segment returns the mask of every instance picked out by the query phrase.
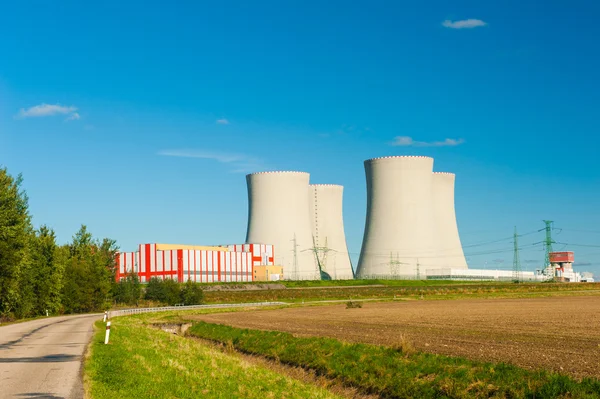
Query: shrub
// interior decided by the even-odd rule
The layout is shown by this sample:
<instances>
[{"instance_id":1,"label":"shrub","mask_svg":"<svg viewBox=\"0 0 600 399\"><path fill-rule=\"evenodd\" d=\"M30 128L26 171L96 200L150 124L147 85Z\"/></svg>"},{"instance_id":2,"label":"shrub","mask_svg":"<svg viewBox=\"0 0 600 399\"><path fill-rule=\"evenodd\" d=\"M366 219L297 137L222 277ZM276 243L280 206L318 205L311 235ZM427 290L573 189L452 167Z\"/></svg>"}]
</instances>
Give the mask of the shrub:
<instances>
[{"instance_id":1,"label":"shrub","mask_svg":"<svg viewBox=\"0 0 600 399\"><path fill-rule=\"evenodd\" d=\"M406 356L409 356L415 353L416 353L416 351L411 341L403 334L401 334L399 338L399 340L396 344L392 345L392 349L396 350L397 352L401 353Z\"/></svg>"},{"instance_id":2,"label":"shrub","mask_svg":"<svg viewBox=\"0 0 600 399\"><path fill-rule=\"evenodd\" d=\"M204 294L202 290L198 284L191 281L187 281L181 288L181 302L185 305L198 305L203 303Z\"/></svg>"},{"instance_id":3,"label":"shrub","mask_svg":"<svg viewBox=\"0 0 600 399\"><path fill-rule=\"evenodd\" d=\"M164 291L164 286L162 280L156 277L152 277L149 281L146 286L145 293L145 299L147 300L159 302L164 303L166 298Z\"/></svg>"},{"instance_id":4,"label":"shrub","mask_svg":"<svg viewBox=\"0 0 600 399\"><path fill-rule=\"evenodd\" d=\"M182 285L172 279L168 278L162 281L165 299L164 302L171 306L182 303L181 298L181 289Z\"/></svg>"},{"instance_id":5,"label":"shrub","mask_svg":"<svg viewBox=\"0 0 600 399\"><path fill-rule=\"evenodd\" d=\"M352 308L362 308L362 302L354 301L349 301L346 303L346 307L347 309Z\"/></svg>"}]
</instances>

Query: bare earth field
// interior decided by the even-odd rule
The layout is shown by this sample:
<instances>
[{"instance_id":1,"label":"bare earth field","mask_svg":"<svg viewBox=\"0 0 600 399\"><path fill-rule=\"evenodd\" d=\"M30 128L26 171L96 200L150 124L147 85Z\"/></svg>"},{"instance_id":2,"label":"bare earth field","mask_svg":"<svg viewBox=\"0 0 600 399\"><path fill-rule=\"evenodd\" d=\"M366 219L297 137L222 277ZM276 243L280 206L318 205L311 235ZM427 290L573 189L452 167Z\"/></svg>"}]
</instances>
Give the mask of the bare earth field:
<instances>
[{"instance_id":1,"label":"bare earth field","mask_svg":"<svg viewBox=\"0 0 600 399\"><path fill-rule=\"evenodd\" d=\"M600 296L581 297L558 297L527 299L494 299L431 301L412 301L377 303L365 303L362 308L346 309L345 305L307 307L217 314L196 316L195 319L242 328L285 331L301 336L325 336L353 342L392 345L400 342L403 335L419 350L432 353L457 356L486 361L505 361L528 369L545 368L578 377L591 376L600 378Z\"/></svg>"}]
</instances>

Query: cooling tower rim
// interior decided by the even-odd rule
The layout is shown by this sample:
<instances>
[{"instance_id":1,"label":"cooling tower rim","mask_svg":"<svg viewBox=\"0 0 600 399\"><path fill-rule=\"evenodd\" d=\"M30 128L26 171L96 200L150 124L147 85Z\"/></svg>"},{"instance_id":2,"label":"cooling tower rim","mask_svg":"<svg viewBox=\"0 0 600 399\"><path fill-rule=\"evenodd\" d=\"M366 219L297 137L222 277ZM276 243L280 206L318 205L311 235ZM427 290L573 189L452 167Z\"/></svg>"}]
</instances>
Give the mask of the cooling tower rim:
<instances>
[{"instance_id":1,"label":"cooling tower rim","mask_svg":"<svg viewBox=\"0 0 600 399\"><path fill-rule=\"evenodd\" d=\"M262 172L257 172L248 174L247 176L261 175L272 174L278 174L285 175L283 174L293 175L291 174L298 175L311 175L307 172L297 171L264 171Z\"/></svg>"},{"instance_id":2,"label":"cooling tower rim","mask_svg":"<svg viewBox=\"0 0 600 399\"><path fill-rule=\"evenodd\" d=\"M452 176L456 176L455 173L449 172L431 172L435 175L439 175Z\"/></svg>"},{"instance_id":3,"label":"cooling tower rim","mask_svg":"<svg viewBox=\"0 0 600 399\"><path fill-rule=\"evenodd\" d=\"M368 159L363 162L368 162L380 160L389 159L399 159L403 158L408 159L424 159L433 160L433 158L428 156L387 156L383 157L379 157Z\"/></svg>"},{"instance_id":4,"label":"cooling tower rim","mask_svg":"<svg viewBox=\"0 0 600 399\"><path fill-rule=\"evenodd\" d=\"M328 187L337 188L341 188L345 187L343 185L335 184L309 184L309 187Z\"/></svg>"}]
</instances>

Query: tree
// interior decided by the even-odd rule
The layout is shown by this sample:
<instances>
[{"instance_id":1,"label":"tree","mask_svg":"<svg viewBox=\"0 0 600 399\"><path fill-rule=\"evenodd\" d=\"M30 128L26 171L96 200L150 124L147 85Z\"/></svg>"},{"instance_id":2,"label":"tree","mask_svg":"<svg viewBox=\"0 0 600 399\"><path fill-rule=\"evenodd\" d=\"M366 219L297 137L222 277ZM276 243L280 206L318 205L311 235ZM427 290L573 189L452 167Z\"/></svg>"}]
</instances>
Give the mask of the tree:
<instances>
[{"instance_id":1,"label":"tree","mask_svg":"<svg viewBox=\"0 0 600 399\"><path fill-rule=\"evenodd\" d=\"M165 296L163 281L156 277L152 277L148 282L146 287L145 294L145 299L148 300L163 303L166 301L166 294Z\"/></svg>"},{"instance_id":2,"label":"tree","mask_svg":"<svg viewBox=\"0 0 600 399\"><path fill-rule=\"evenodd\" d=\"M138 303L142 293L141 286L138 276L134 273L126 276L114 286L114 298L117 303L125 304L130 305L138 305Z\"/></svg>"},{"instance_id":3,"label":"tree","mask_svg":"<svg viewBox=\"0 0 600 399\"><path fill-rule=\"evenodd\" d=\"M33 292L35 296L35 314L56 313L61 309L61 293L63 285L63 277L68 255L66 251L60 248L56 243L56 238L53 230L43 224L33 237L32 252L32 278Z\"/></svg>"},{"instance_id":4,"label":"tree","mask_svg":"<svg viewBox=\"0 0 600 399\"><path fill-rule=\"evenodd\" d=\"M165 303L169 305L176 305L181 303L181 285L174 280L170 278L166 278L166 279L162 281L164 289L165 297Z\"/></svg>"},{"instance_id":5,"label":"tree","mask_svg":"<svg viewBox=\"0 0 600 399\"><path fill-rule=\"evenodd\" d=\"M96 241L88 231L86 226L82 225L80 229L73 238L73 242L69 246L70 258L65 269L65 275L63 293L65 311L71 313L98 311L108 309L111 299L111 279L114 275L116 247L115 240L105 239L101 242Z\"/></svg>"},{"instance_id":6,"label":"tree","mask_svg":"<svg viewBox=\"0 0 600 399\"><path fill-rule=\"evenodd\" d=\"M169 278L163 280L153 276L149 281L146 287L145 295L145 299L171 305L175 305L181 303L181 286L175 281Z\"/></svg>"},{"instance_id":7,"label":"tree","mask_svg":"<svg viewBox=\"0 0 600 399\"><path fill-rule=\"evenodd\" d=\"M194 305L200 305L203 301L203 292L199 285L189 280L181 287L181 301L185 306Z\"/></svg>"},{"instance_id":8,"label":"tree","mask_svg":"<svg viewBox=\"0 0 600 399\"><path fill-rule=\"evenodd\" d=\"M6 168L0 168L0 317L9 316L16 311L21 301L20 286L22 275L29 262L29 248L32 231L31 221L28 209L28 199L26 193L21 190L22 177L20 175L15 179L7 173Z\"/></svg>"}]
</instances>

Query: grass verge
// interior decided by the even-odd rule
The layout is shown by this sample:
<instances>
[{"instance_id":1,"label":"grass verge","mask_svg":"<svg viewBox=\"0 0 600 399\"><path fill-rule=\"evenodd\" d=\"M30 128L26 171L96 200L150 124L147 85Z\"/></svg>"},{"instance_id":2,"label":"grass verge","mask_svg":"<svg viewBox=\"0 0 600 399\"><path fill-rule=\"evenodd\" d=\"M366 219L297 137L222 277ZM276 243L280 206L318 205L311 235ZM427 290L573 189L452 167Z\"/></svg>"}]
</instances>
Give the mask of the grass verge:
<instances>
[{"instance_id":1,"label":"grass verge","mask_svg":"<svg viewBox=\"0 0 600 399\"><path fill-rule=\"evenodd\" d=\"M96 323L96 331L89 348L89 353L85 365L86 396L93 399L134 398L273 398L339 398L336 395L324 389L286 377L265 368L252 365L234 354L227 354L196 341L178 336L150 327L139 318L124 317L113 319L111 329L111 341L109 345L104 345L104 324L100 321Z\"/></svg>"},{"instance_id":2,"label":"grass verge","mask_svg":"<svg viewBox=\"0 0 600 399\"><path fill-rule=\"evenodd\" d=\"M364 392L377 394L386 398L489 398L600 398L600 381L596 379L585 379L578 381L566 376L544 371L528 371L512 365L476 362L460 358L414 352L407 343L402 343L393 348L363 344L351 344L328 338L305 338L295 337L289 333L240 329L227 326L198 322L189 330L190 334L197 337L231 345L242 352L264 356L291 365L313 370L319 374L338 380L346 385L359 388Z\"/></svg>"}]
</instances>

